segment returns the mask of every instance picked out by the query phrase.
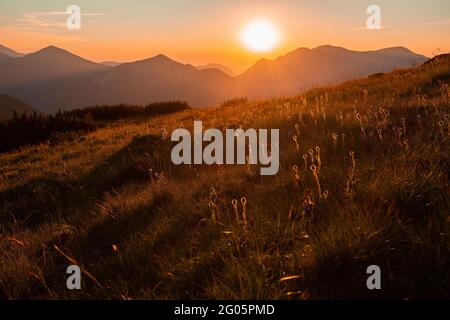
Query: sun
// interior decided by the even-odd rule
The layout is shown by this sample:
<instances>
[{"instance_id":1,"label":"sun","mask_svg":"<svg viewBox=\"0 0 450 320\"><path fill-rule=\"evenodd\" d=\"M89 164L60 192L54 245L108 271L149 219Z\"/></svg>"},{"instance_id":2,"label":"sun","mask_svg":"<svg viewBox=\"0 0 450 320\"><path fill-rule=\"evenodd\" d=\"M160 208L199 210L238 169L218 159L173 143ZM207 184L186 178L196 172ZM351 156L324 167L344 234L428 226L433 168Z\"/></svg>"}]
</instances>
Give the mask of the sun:
<instances>
[{"instance_id":1,"label":"sun","mask_svg":"<svg viewBox=\"0 0 450 320\"><path fill-rule=\"evenodd\" d=\"M267 52L272 50L278 45L280 37L278 29L270 22L266 20L262 19L258 19L247 24L244 28L241 34L241 42L250 50L256 52Z\"/></svg>"}]
</instances>

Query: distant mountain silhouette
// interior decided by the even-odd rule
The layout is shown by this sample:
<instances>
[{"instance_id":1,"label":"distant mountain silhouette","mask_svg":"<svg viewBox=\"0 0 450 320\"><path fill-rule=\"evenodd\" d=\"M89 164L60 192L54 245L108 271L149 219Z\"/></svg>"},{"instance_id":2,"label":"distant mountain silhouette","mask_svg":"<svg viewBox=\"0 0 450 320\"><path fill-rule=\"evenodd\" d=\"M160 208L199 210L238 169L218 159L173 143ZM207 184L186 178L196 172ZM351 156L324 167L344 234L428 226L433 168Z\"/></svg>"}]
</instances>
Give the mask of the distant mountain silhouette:
<instances>
[{"instance_id":1,"label":"distant mountain silhouette","mask_svg":"<svg viewBox=\"0 0 450 320\"><path fill-rule=\"evenodd\" d=\"M228 75L233 77L236 75L232 69L226 66L220 64L210 63L209 64L201 66L196 66L196 68L200 70L209 69L217 69Z\"/></svg>"},{"instance_id":2,"label":"distant mountain silhouette","mask_svg":"<svg viewBox=\"0 0 450 320\"><path fill-rule=\"evenodd\" d=\"M17 58L15 58L11 56L1 53L0 54L0 65L8 63Z\"/></svg>"},{"instance_id":3,"label":"distant mountain silhouette","mask_svg":"<svg viewBox=\"0 0 450 320\"><path fill-rule=\"evenodd\" d=\"M273 61L262 59L244 73L237 78L240 85L240 93L251 98L264 98L283 95L293 95L311 87L334 84L352 79L364 77L374 73L391 71L396 68L408 67L426 62L426 57L415 54L409 50L401 47L362 52L348 50L344 48L326 45L312 49L300 48L285 55Z\"/></svg>"},{"instance_id":4,"label":"distant mountain silhouette","mask_svg":"<svg viewBox=\"0 0 450 320\"><path fill-rule=\"evenodd\" d=\"M39 110L46 112L54 112L60 109L64 110L98 104L114 104L123 103L142 104L167 100L184 100L194 107L214 106L226 99L238 96L246 96L250 98L262 98L298 94L304 90L316 86L334 84L380 72L387 72L397 68L407 67L425 62L427 58L401 47L362 52L353 51L333 46L323 46L312 49L301 48L284 55L273 61L262 59L244 73L236 77L232 77L215 67L200 68L177 62L161 54L145 60L122 64L112 67L86 60L62 49L50 47L0 65L0 93L7 93L19 98Z\"/></svg>"},{"instance_id":5,"label":"distant mountain silhouette","mask_svg":"<svg viewBox=\"0 0 450 320\"><path fill-rule=\"evenodd\" d=\"M102 61L101 64L111 67L114 67L119 65L123 63L119 62L111 61Z\"/></svg>"},{"instance_id":6,"label":"distant mountain silhouette","mask_svg":"<svg viewBox=\"0 0 450 320\"><path fill-rule=\"evenodd\" d=\"M109 67L95 63L79 57L67 51L53 46L49 46L36 52L15 59L9 63L3 64L0 68L0 88L5 87L14 87L22 85L65 77L69 77L86 73L96 72L107 69Z\"/></svg>"},{"instance_id":7,"label":"distant mountain silhouette","mask_svg":"<svg viewBox=\"0 0 450 320\"><path fill-rule=\"evenodd\" d=\"M12 118L13 116L13 111L15 110L19 115L25 112L26 113L31 113L35 110L23 102L13 97L7 95L1 94L0 95L0 121L3 120L7 120Z\"/></svg>"},{"instance_id":8,"label":"distant mountain silhouette","mask_svg":"<svg viewBox=\"0 0 450 320\"><path fill-rule=\"evenodd\" d=\"M38 83L12 88L6 91L18 97L45 112L54 112L60 109L70 109L99 104L115 104L120 103L145 104L158 101L173 100L187 100L191 105L202 107L217 104L227 98L232 89L234 79L215 69L199 70L191 65L183 65L161 54L151 58L130 63L124 63L113 68L100 69L99 71L81 74Z\"/></svg>"},{"instance_id":9,"label":"distant mountain silhouette","mask_svg":"<svg viewBox=\"0 0 450 320\"><path fill-rule=\"evenodd\" d=\"M24 56L24 54L17 52L7 47L0 44L0 53L7 55L11 57L20 57Z\"/></svg>"}]
</instances>

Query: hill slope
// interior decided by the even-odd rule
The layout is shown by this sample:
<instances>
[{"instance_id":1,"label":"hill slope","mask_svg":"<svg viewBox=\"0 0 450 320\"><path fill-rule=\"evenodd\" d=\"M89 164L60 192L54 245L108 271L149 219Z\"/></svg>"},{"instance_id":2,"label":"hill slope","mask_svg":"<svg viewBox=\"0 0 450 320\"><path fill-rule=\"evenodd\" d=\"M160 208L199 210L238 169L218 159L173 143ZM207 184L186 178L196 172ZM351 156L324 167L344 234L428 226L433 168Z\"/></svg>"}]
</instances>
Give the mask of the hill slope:
<instances>
[{"instance_id":1,"label":"hill slope","mask_svg":"<svg viewBox=\"0 0 450 320\"><path fill-rule=\"evenodd\" d=\"M450 104L450 56L440 56L420 67L353 81L335 87L317 88L297 97L251 102L203 110L188 110L147 120L119 121L86 135L65 140L58 144L36 146L0 156L0 212L9 213L1 215L0 296L4 298L113 299L309 299L450 298L448 282L450 266L450 197L448 164L450 160L449 120ZM182 128L192 129L194 119L202 119L204 128L275 128L280 130L280 170L276 176L259 176L258 165L173 165L170 154L174 144L162 132ZM91 275L83 278L83 290L67 291L65 267L75 262ZM379 265L382 273L382 290L366 290L368 265Z\"/></svg>"},{"instance_id":2,"label":"hill slope","mask_svg":"<svg viewBox=\"0 0 450 320\"><path fill-rule=\"evenodd\" d=\"M0 44L0 53L7 55L11 57L15 57L16 58L24 56L24 54L20 53L17 52L7 47Z\"/></svg>"}]
</instances>

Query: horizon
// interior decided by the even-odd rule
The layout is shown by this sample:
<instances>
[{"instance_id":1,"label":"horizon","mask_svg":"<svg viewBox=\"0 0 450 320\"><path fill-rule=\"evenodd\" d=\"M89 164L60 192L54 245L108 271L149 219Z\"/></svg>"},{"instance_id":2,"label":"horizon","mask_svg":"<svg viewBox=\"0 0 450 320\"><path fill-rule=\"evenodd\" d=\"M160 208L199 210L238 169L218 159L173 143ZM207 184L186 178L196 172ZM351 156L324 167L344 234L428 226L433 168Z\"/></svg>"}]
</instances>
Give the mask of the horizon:
<instances>
[{"instance_id":1,"label":"horizon","mask_svg":"<svg viewBox=\"0 0 450 320\"><path fill-rule=\"evenodd\" d=\"M0 32L2 36L2 44L19 52L28 53L36 51L50 43L92 61L98 62L113 61L122 63L141 60L162 53L177 61L194 65L220 64L229 67L237 74L242 73L257 61L263 58L271 60L301 47L314 48L324 44L336 45L356 51L371 51L384 48L401 46L428 57L449 51L448 38L450 3L446 1L398 1L394 3L384 0L377 2L381 9L381 30L368 30L364 27L368 16L366 12L369 2L351 1L342 4L335 0L312 4L304 1L286 1L282 3L267 0L262 4L252 1L248 2L216 3L202 0L160 3L142 3L132 0L133 6L110 1L91 2L83 0L77 2L81 9L81 30L66 30L65 23L68 15L64 12L71 2L63 1L56 4L48 0L36 2L27 0L20 3L0 3ZM278 35L267 51L250 50L248 44L243 44L241 38L244 28L258 19L264 19ZM416 37L407 37L413 31ZM178 18L171 20L170 16Z\"/></svg>"},{"instance_id":2,"label":"horizon","mask_svg":"<svg viewBox=\"0 0 450 320\"><path fill-rule=\"evenodd\" d=\"M3 43L0 43L3 46L25 56L31 54L50 48L56 48L75 55L80 58L93 62L106 65L109 63L118 63L118 65L122 64L138 62L154 58L159 56L163 56L178 63L186 65L191 65L197 68L202 67L202 69L208 66L208 69L216 69L221 70L216 66L218 65L222 67L228 68L235 74L228 76L236 77L247 71L255 65L258 61L263 60L274 61L300 49L314 50L323 47L330 47L343 49L354 52L362 52L360 53L373 52L389 49L405 49L415 54L421 54L413 51L409 48L402 46L385 47L371 50L356 50L338 45L330 44L324 44L314 47L299 47L287 52L285 52L278 56L271 59L264 58L260 58L252 63L250 65L240 72L236 72L233 68L227 65L211 62L206 63L203 65L194 64L187 61L180 61L163 52L158 53L138 60L120 61L116 61L109 59L98 61L91 60L83 56L77 54L65 48L53 44L49 44L32 52L21 52ZM424 55L425 58L430 59L429 56Z\"/></svg>"}]
</instances>

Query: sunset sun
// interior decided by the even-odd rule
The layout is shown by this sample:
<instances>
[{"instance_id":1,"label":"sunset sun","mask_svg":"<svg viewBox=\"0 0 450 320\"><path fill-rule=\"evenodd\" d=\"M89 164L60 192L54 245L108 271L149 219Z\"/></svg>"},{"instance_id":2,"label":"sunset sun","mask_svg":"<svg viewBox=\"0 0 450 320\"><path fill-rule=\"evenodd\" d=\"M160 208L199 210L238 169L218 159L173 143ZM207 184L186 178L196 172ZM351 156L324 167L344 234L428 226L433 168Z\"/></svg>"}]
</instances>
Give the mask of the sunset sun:
<instances>
[{"instance_id":1,"label":"sunset sun","mask_svg":"<svg viewBox=\"0 0 450 320\"><path fill-rule=\"evenodd\" d=\"M246 25L242 31L241 36L241 41L246 48L252 51L257 52L267 52L272 50L278 45L280 37L278 29L272 23L266 20L260 19L251 22Z\"/></svg>"}]
</instances>

